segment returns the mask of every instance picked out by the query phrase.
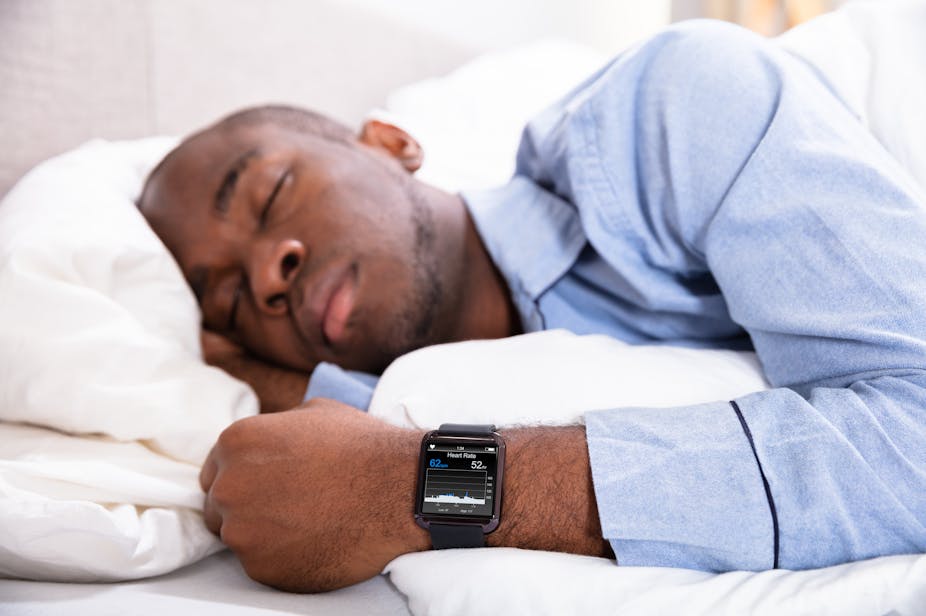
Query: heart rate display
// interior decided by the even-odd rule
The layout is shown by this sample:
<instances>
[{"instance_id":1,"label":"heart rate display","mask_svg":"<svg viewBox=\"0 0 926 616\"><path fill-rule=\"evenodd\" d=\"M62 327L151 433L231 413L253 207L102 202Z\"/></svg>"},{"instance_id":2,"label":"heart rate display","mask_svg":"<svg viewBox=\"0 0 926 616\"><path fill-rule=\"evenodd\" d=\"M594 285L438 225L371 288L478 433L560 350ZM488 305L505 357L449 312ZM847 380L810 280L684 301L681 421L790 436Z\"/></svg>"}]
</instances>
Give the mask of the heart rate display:
<instances>
[{"instance_id":1,"label":"heart rate display","mask_svg":"<svg viewBox=\"0 0 926 616\"><path fill-rule=\"evenodd\" d=\"M425 502L442 503L450 503L485 504L486 484L486 472L481 470L459 471L442 470L429 468L426 472L425 493Z\"/></svg>"},{"instance_id":2,"label":"heart rate display","mask_svg":"<svg viewBox=\"0 0 926 616\"><path fill-rule=\"evenodd\" d=\"M491 516L493 511L496 467L498 454L496 447L481 445L432 444L425 452L424 482L421 509L424 513L466 517Z\"/></svg>"}]
</instances>

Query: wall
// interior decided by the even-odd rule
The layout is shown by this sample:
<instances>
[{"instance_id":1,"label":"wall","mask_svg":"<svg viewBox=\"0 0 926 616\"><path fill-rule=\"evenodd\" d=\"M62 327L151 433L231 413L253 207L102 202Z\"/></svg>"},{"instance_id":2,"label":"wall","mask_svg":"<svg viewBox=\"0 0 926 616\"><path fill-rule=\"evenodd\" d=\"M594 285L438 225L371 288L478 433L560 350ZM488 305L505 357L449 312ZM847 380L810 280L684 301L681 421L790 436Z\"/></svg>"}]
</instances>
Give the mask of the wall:
<instances>
[{"instance_id":1,"label":"wall","mask_svg":"<svg viewBox=\"0 0 926 616\"><path fill-rule=\"evenodd\" d=\"M542 3L535 0L468 0L464 2L457 0L342 0L347 4L388 15L396 21L434 32L466 46L482 49L493 49L510 46L543 37L564 37L589 45L605 53L612 54L670 22L671 0L548 0Z\"/></svg>"}]
</instances>

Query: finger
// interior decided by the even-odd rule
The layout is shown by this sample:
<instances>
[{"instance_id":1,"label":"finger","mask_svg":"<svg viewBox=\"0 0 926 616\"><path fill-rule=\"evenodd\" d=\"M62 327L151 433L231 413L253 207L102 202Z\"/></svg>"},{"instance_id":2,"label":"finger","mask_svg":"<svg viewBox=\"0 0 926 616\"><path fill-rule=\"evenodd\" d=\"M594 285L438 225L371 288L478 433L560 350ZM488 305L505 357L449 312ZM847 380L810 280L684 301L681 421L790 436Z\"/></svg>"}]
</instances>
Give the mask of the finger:
<instances>
[{"instance_id":1,"label":"finger","mask_svg":"<svg viewBox=\"0 0 926 616\"><path fill-rule=\"evenodd\" d=\"M217 536L220 536L223 521L222 516L211 497L211 493L207 493L205 497L203 512L204 521L208 529Z\"/></svg>"},{"instance_id":2,"label":"finger","mask_svg":"<svg viewBox=\"0 0 926 616\"><path fill-rule=\"evenodd\" d=\"M200 471L199 478L200 486L204 492L209 492L218 470L216 447L214 446L210 452Z\"/></svg>"}]
</instances>

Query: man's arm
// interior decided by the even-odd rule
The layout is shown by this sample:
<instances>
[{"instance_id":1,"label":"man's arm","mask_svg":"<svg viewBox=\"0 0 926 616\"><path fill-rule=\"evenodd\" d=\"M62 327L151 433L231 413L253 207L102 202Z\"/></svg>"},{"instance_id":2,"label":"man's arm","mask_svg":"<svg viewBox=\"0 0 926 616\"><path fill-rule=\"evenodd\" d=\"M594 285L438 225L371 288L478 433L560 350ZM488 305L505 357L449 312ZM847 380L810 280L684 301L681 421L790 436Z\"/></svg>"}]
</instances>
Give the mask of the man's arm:
<instances>
[{"instance_id":1,"label":"man's arm","mask_svg":"<svg viewBox=\"0 0 926 616\"><path fill-rule=\"evenodd\" d=\"M767 42L729 25L676 27L613 65L611 74L528 129L519 156L519 168L571 198L588 224L589 241L611 264L635 306L659 305L667 322L685 322L686 314L735 322L748 332L773 390L718 403L667 409L617 409L586 414L589 450L602 527L621 564L683 567L714 570L818 567L881 555L926 552L926 206L923 191L808 68Z\"/></svg>"},{"instance_id":2,"label":"man's arm","mask_svg":"<svg viewBox=\"0 0 926 616\"><path fill-rule=\"evenodd\" d=\"M424 432L399 428L332 400L314 399L298 410L242 419L224 431L203 467L200 480L206 493L205 522L237 554L249 576L261 582L289 591L320 592L338 588L376 576L390 560L404 553L430 549L430 535L413 520L419 447ZM506 477L502 506L502 524L488 539L489 545L551 550L600 556L611 554L607 543L602 539L591 482L584 430L581 426L513 429L502 431L507 443Z\"/></svg>"}]
</instances>

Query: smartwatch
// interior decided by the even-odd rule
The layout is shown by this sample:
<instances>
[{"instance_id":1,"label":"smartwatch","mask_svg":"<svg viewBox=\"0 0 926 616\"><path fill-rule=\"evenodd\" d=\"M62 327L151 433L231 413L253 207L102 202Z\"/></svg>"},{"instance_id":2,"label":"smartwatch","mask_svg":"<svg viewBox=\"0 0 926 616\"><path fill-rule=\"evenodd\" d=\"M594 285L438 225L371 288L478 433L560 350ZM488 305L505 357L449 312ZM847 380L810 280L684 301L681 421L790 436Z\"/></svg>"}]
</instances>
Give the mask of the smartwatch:
<instances>
[{"instance_id":1,"label":"smartwatch","mask_svg":"<svg viewBox=\"0 0 926 616\"><path fill-rule=\"evenodd\" d=\"M435 549L481 547L485 546L485 535L498 528L500 519L505 451L505 442L492 425L442 424L438 430L428 432L423 438L421 446L415 512L415 519L418 525L430 531L432 545Z\"/></svg>"}]
</instances>

